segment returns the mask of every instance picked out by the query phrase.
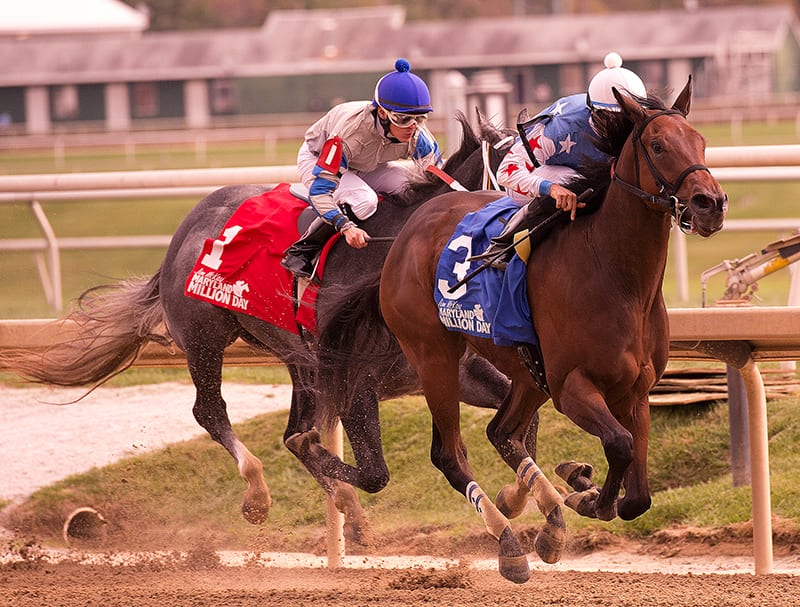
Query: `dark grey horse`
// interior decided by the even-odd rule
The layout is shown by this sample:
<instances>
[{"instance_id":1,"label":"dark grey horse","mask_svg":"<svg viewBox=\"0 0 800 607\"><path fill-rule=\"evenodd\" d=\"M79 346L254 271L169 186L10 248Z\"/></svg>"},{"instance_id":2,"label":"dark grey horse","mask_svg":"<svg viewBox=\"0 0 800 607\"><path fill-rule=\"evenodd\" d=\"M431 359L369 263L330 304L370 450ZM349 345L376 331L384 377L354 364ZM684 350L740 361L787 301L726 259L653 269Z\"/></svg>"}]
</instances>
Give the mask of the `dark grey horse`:
<instances>
[{"instance_id":1,"label":"dark grey horse","mask_svg":"<svg viewBox=\"0 0 800 607\"><path fill-rule=\"evenodd\" d=\"M197 391L193 412L198 423L233 456L247 485L242 504L243 516L252 523L264 522L272 502L261 463L233 433L221 392L223 352L237 337L280 358L285 364L293 382L293 393L284 442L346 515L349 535L358 541L362 531L363 519L354 486L375 493L388 483L389 473L382 452L378 410L379 400L416 392L420 389L416 374L405 359L400 356L390 371L364 389L356 391L353 405L341 420L355 456L356 466L347 465L325 448L316 429L316 373L310 335L297 335L249 315L234 312L184 296L184 286L207 238L216 238L230 217L245 200L269 190L265 185L226 186L205 197L186 217L174 235L160 269L152 276L96 287L82 294L70 316L80 328L80 338L52 346L45 355L19 352L3 360L5 366L33 380L56 385L98 385L129 367L140 351L149 341L175 345L187 354L189 371ZM317 301L317 313L321 323L326 316L326 292L330 289L354 284L359 276L380 270L392 240L419 204L448 189L440 179L425 175L401 195L385 196L376 214L361 224L374 240L366 249L357 250L337 242L328 258ZM497 408L506 396L508 380L482 359L470 355L462 363L462 400L472 405ZM479 189L483 171L480 141L463 116L458 116L463 132L462 144L443 169L468 189ZM503 134L482 121L482 137L496 143ZM499 163L500 153L492 149L493 164Z\"/></svg>"}]
</instances>

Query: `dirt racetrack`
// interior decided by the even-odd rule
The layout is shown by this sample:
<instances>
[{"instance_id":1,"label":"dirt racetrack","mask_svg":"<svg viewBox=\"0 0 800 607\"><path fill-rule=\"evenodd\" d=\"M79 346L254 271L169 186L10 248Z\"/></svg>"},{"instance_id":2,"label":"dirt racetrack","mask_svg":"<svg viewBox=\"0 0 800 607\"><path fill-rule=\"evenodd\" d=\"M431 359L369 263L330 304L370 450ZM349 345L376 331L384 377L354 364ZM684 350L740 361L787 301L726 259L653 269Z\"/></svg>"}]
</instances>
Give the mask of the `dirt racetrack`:
<instances>
[{"instance_id":1,"label":"dirt racetrack","mask_svg":"<svg viewBox=\"0 0 800 607\"><path fill-rule=\"evenodd\" d=\"M88 553L94 559L75 551L62 551L54 555L7 535L0 550L0 607L136 607L327 606L487 606L652 607L796 607L800 602L800 543L796 536L782 540L776 550L776 574L761 576L752 575L752 546L747 531L720 538L668 537L662 546L592 542L592 548L568 555L557 565L543 565L531 554L531 579L524 585L514 585L498 575L494 553L479 548L480 541L457 546L426 545L396 537L383 544L379 554L349 557L344 569L327 569L321 557L297 556L296 560L245 553L236 561L203 546L186 552L146 553L134 559L116 551ZM104 433L97 432L98 423L83 441L64 441L62 446L53 445L62 456L46 458L37 468L35 431L49 432L42 419L52 420L64 435L69 423L84 421L77 416L63 417L64 409L44 418L29 405L35 393L5 389L4 413L10 422L0 434L0 442L24 464L16 467L9 461L0 480L2 495L24 494L52 480L124 455L126 445L142 450L159 447L162 438L155 431L168 426L170 439L174 440L178 424L171 418L152 423L155 413L163 414L147 390L138 389L137 411L148 424L129 419L130 429L120 423L131 414L113 416L114 406L132 401L127 389L112 391L89 420L102 411ZM401 556L388 563L379 559L398 554L448 555L446 563ZM259 396L276 396L276 387L258 387ZM61 450L78 442L83 449L65 456ZM196 433L187 411L174 413L188 419L186 432ZM38 469L35 479L25 472ZM72 437L81 430L79 425L71 430ZM20 398L19 406L13 406L13 396ZM102 390L94 397L104 401ZM56 435L50 427L49 442ZM162 397L166 386L158 387Z\"/></svg>"},{"instance_id":2,"label":"dirt racetrack","mask_svg":"<svg viewBox=\"0 0 800 607\"><path fill-rule=\"evenodd\" d=\"M207 605L217 607L261 606L296 607L307 605L332 607L377 605L397 607L429 605L453 607L467 606L552 605L575 607L751 607L796 607L800 593L800 577L784 575L714 574L693 575L563 571L550 572L534 571L526 585L516 585L504 580L494 571L459 566L441 570L423 569L307 569L248 566L224 567L212 563L172 566L159 562L142 566L37 565L32 568L5 568L0 571L0 605L11 607L194 607Z\"/></svg>"}]
</instances>

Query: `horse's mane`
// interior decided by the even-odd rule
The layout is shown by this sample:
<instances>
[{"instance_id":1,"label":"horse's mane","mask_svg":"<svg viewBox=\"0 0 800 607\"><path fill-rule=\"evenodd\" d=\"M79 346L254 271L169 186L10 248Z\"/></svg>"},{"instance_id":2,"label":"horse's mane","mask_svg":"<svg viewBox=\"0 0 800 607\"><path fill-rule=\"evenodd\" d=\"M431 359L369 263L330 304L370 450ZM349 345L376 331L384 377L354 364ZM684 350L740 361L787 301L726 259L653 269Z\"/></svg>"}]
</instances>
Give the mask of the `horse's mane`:
<instances>
[{"instance_id":1,"label":"horse's mane","mask_svg":"<svg viewBox=\"0 0 800 607\"><path fill-rule=\"evenodd\" d=\"M632 132L634 124L623 112L601 110L594 113L592 119L596 135L594 142L597 148L610 158L606 161L600 161L584 157L581 178L570 184L569 188L579 194L591 188L594 192L586 201L587 205L585 212L590 212L596 209L605 197L605 193L611 182L611 165L619 156L625 144ZM664 102L654 94L649 94L645 97L627 94L647 110L662 110L666 109Z\"/></svg>"}]
</instances>

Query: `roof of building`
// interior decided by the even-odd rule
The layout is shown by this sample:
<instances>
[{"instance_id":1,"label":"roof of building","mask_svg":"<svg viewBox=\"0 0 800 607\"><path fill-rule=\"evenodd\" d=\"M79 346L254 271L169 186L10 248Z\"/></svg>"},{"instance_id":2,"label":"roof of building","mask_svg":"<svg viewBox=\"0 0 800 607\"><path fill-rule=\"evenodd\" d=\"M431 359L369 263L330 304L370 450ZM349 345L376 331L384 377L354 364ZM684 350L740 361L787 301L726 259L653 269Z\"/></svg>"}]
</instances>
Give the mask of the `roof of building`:
<instances>
[{"instance_id":1,"label":"roof of building","mask_svg":"<svg viewBox=\"0 0 800 607\"><path fill-rule=\"evenodd\" d=\"M0 86L285 75L298 74L364 72L384 73L398 57L407 57L415 70L458 68L485 68L516 65L549 65L584 61L599 68L606 51L616 50L628 61L670 57L675 58L714 57L743 38L769 49L779 45L790 27L797 38L798 22L792 7L771 5L706 8L693 11L675 10L595 15L557 15L451 21L405 22L405 9L396 6L326 11L272 11L261 28L176 32L146 32L136 39L124 36L0 39ZM17 4L11 0L0 0L0 4Z\"/></svg>"},{"instance_id":2,"label":"roof of building","mask_svg":"<svg viewBox=\"0 0 800 607\"><path fill-rule=\"evenodd\" d=\"M148 28L149 18L144 12L137 10L118 0L81 0L80 5L62 0L0 0L0 36L18 38L47 35L104 34L138 34Z\"/></svg>"}]
</instances>

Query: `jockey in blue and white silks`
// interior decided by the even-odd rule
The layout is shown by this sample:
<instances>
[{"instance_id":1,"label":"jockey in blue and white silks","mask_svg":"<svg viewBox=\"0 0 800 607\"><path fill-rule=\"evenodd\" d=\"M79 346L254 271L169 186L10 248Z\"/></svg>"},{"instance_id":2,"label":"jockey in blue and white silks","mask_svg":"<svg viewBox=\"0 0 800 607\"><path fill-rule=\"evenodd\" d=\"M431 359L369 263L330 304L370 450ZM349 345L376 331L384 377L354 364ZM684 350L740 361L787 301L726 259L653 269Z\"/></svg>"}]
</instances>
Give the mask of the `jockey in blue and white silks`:
<instances>
[{"instance_id":1,"label":"jockey in blue and white silks","mask_svg":"<svg viewBox=\"0 0 800 607\"><path fill-rule=\"evenodd\" d=\"M526 130L529 145L541 167L534 167L520 139L516 142L502 161L498 170L498 183L506 188L509 196L521 205L530 202L531 198L550 195L553 184L564 184L578 177L585 157L602 161L608 158L594 144L593 139L596 135L591 125L591 110L586 103L586 94L580 93L559 99L535 117L534 124Z\"/></svg>"},{"instance_id":2,"label":"jockey in blue and white silks","mask_svg":"<svg viewBox=\"0 0 800 607\"><path fill-rule=\"evenodd\" d=\"M335 106L307 130L297 161L301 180L308 189L312 206L319 216L300 239L287 250L282 265L298 276L311 277L313 270L313 259L328 239L337 231L343 235L348 245L358 248L366 246L369 236L353 219L367 219L377 210L378 192L393 193L403 190L415 171L422 171L431 164L442 165L442 159L438 144L426 125L428 114L433 110L428 89L423 80L410 72L410 64L402 58L395 61L395 71L385 75L378 81L372 100L347 102Z\"/></svg>"},{"instance_id":3,"label":"jockey in blue and white silks","mask_svg":"<svg viewBox=\"0 0 800 607\"><path fill-rule=\"evenodd\" d=\"M571 214L571 219L575 218L578 207L584 204L577 201L577 195L564 186L580 176L585 159L605 160L607 156L595 146L596 133L593 127L593 113L620 110L611 88L640 97L646 97L646 90L642 81L634 72L622 67L622 58L613 51L604 58L605 68L595 75L589 85L587 92L561 98L531 120L525 130L527 142L537 162L531 160L525 143L519 137L499 166L497 173L498 182L513 200L523 208L511 218L502 233L492 241L492 245L479 257L490 257L512 243L515 234L524 224L527 218L536 215L539 207L538 201L546 197L554 199L555 207Z\"/></svg>"}]
</instances>

